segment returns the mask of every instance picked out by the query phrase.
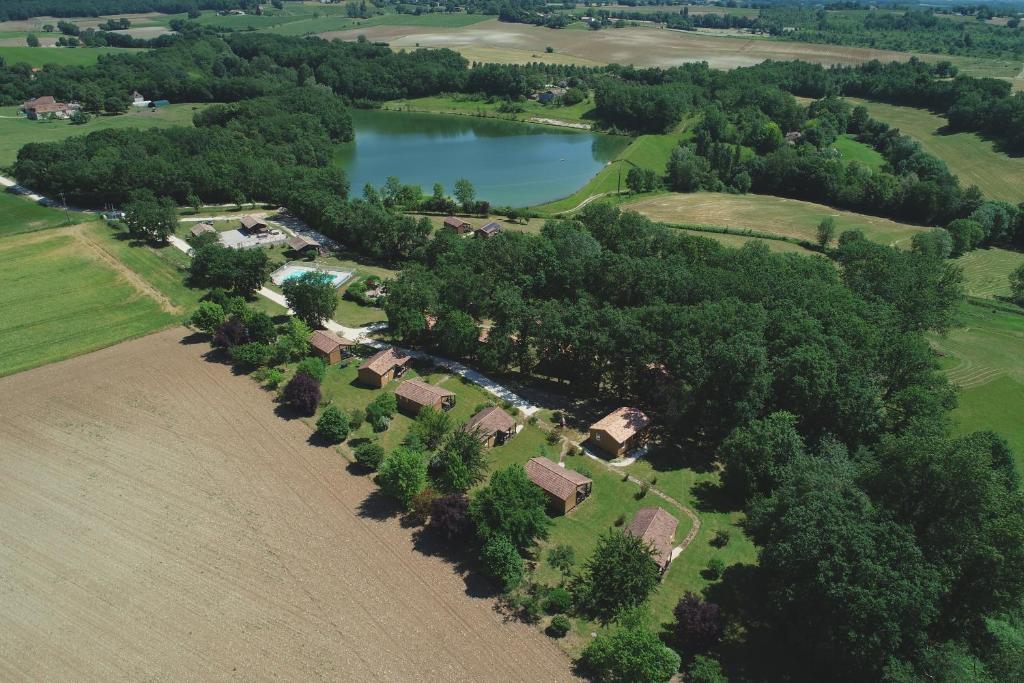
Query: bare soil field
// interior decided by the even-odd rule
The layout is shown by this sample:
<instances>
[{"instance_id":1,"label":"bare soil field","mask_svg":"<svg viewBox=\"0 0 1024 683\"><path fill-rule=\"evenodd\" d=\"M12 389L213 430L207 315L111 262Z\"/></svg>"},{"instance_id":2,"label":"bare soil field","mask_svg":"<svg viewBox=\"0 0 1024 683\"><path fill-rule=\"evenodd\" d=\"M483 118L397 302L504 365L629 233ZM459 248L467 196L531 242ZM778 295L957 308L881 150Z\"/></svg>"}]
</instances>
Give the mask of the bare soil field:
<instances>
[{"instance_id":1,"label":"bare soil field","mask_svg":"<svg viewBox=\"0 0 1024 683\"><path fill-rule=\"evenodd\" d=\"M531 626L504 622L486 588L465 577L457 566L431 554L428 542L393 516L368 479L349 473L336 451L310 445L306 424L277 416L270 396L223 365L203 360L206 344L190 344L185 330L178 328L0 380L0 516L0 632L0 677L4 680L213 680L238 679L437 680L570 680L566 655Z\"/></svg>"},{"instance_id":2,"label":"bare soil field","mask_svg":"<svg viewBox=\"0 0 1024 683\"><path fill-rule=\"evenodd\" d=\"M766 60L801 60L828 65L837 64L857 64L874 59L885 61L903 61L909 59L910 54L875 49L775 41L752 37L724 37L688 32L642 27L597 31L557 30L520 24L503 23L493 19L466 27L446 29L386 25L322 33L321 37L354 40L361 34L373 41L388 42L394 48L446 47L460 51L465 48L479 50L483 48L516 50L518 59L522 51L543 55L546 46L552 46L557 54L579 58L586 63L615 63L665 67L706 60L712 67L726 69L754 65Z\"/></svg>"}]
</instances>

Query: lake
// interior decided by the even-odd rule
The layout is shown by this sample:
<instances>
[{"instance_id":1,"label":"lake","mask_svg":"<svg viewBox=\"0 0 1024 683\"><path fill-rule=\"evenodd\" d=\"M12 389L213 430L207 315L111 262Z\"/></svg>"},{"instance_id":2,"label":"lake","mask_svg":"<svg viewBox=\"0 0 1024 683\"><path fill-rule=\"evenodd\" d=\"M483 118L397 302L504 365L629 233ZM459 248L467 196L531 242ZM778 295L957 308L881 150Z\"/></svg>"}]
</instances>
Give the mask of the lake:
<instances>
[{"instance_id":1,"label":"lake","mask_svg":"<svg viewBox=\"0 0 1024 683\"><path fill-rule=\"evenodd\" d=\"M478 198L497 206L530 206L566 197L581 187L630 143L628 138L546 126L464 116L366 110L351 110L356 141L341 146L335 158L348 174L353 195L359 195L367 182L379 187L391 176L397 176L403 183L419 185L429 195L435 182L441 182L450 196L458 179L467 178L474 184Z\"/></svg>"}]
</instances>

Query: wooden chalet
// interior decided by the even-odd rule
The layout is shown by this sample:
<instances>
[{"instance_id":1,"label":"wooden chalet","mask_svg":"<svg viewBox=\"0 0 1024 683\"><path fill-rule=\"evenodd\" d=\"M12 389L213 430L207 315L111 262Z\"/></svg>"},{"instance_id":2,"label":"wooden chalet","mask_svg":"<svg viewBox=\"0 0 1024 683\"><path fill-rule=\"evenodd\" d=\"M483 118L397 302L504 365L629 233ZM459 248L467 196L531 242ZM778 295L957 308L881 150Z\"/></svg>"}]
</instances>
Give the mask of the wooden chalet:
<instances>
[{"instance_id":1,"label":"wooden chalet","mask_svg":"<svg viewBox=\"0 0 1024 683\"><path fill-rule=\"evenodd\" d=\"M363 385L374 388L381 388L393 379L400 376L405 371L406 367L411 361L412 357L405 353L390 347L375 354L365 361L358 369L358 379Z\"/></svg>"},{"instance_id":2,"label":"wooden chalet","mask_svg":"<svg viewBox=\"0 0 1024 683\"><path fill-rule=\"evenodd\" d=\"M639 509L624 532L641 539L652 549L654 559L663 574L667 569L672 560L673 538L679 520L658 506Z\"/></svg>"},{"instance_id":3,"label":"wooden chalet","mask_svg":"<svg viewBox=\"0 0 1024 683\"><path fill-rule=\"evenodd\" d=\"M649 418L637 408L621 407L594 423L589 429L590 441L598 448L614 458L621 457L643 443L649 423Z\"/></svg>"},{"instance_id":4,"label":"wooden chalet","mask_svg":"<svg viewBox=\"0 0 1024 683\"><path fill-rule=\"evenodd\" d=\"M592 490L592 480L573 470L566 469L544 457L535 457L528 461L525 466L526 473L530 480L544 491L548 496L551 509L562 514L567 513L588 497Z\"/></svg>"},{"instance_id":5,"label":"wooden chalet","mask_svg":"<svg viewBox=\"0 0 1024 683\"><path fill-rule=\"evenodd\" d=\"M287 244L288 248L292 251L302 255L307 255L312 254L319 255L323 253L323 248L319 241L307 236L298 234L288 239Z\"/></svg>"},{"instance_id":6,"label":"wooden chalet","mask_svg":"<svg viewBox=\"0 0 1024 683\"><path fill-rule=\"evenodd\" d=\"M395 393L398 409L411 417L416 417L423 408L430 407L439 411L446 411L454 407L456 400L456 395L451 391L438 386L427 383L417 379L411 379L401 383Z\"/></svg>"},{"instance_id":7,"label":"wooden chalet","mask_svg":"<svg viewBox=\"0 0 1024 683\"><path fill-rule=\"evenodd\" d=\"M310 338L310 345L313 354L322 359L329 365L336 364L349 355L355 343L326 330L315 330Z\"/></svg>"},{"instance_id":8,"label":"wooden chalet","mask_svg":"<svg viewBox=\"0 0 1024 683\"><path fill-rule=\"evenodd\" d=\"M453 216L443 218L443 227L454 231L456 234L461 235L467 234L473 230L472 224L463 219Z\"/></svg>"},{"instance_id":9,"label":"wooden chalet","mask_svg":"<svg viewBox=\"0 0 1024 683\"><path fill-rule=\"evenodd\" d=\"M478 438L488 447L500 446L516 434L516 423L512 416L497 406L490 406L476 413L463 427L465 431L477 434Z\"/></svg>"},{"instance_id":10,"label":"wooden chalet","mask_svg":"<svg viewBox=\"0 0 1024 683\"><path fill-rule=\"evenodd\" d=\"M251 233L264 233L269 231L269 226L263 219L254 217L250 215L245 215L240 220L240 224L242 228Z\"/></svg>"},{"instance_id":11,"label":"wooden chalet","mask_svg":"<svg viewBox=\"0 0 1024 683\"><path fill-rule=\"evenodd\" d=\"M204 222L199 222L192 226L190 233L193 237L197 237L203 234L210 233L217 233L216 229L211 224Z\"/></svg>"},{"instance_id":12,"label":"wooden chalet","mask_svg":"<svg viewBox=\"0 0 1024 683\"><path fill-rule=\"evenodd\" d=\"M478 228L474 232L476 237L487 239L497 236L502 231L502 227L499 223L492 221Z\"/></svg>"}]
</instances>

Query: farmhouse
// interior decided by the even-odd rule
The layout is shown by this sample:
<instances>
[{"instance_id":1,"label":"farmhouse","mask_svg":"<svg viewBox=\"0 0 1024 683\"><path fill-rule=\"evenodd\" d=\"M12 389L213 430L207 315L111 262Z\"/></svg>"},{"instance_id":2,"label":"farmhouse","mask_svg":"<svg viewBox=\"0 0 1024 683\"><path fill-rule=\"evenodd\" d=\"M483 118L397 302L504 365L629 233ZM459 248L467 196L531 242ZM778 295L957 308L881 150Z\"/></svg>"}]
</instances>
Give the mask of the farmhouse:
<instances>
[{"instance_id":1,"label":"farmhouse","mask_svg":"<svg viewBox=\"0 0 1024 683\"><path fill-rule=\"evenodd\" d=\"M310 337L310 343L313 354L322 359L329 365L336 364L349 355L351 347L355 345L353 341L338 336L331 332L317 329Z\"/></svg>"},{"instance_id":2,"label":"farmhouse","mask_svg":"<svg viewBox=\"0 0 1024 683\"><path fill-rule=\"evenodd\" d=\"M653 551L654 558L662 574L667 570L672 560L673 538L679 520L659 507L647 507L637 511L633 519L626 529L625 533L638 537L649 545Z\"/></svg>"},{"instance_id":3,"label":"farmhouse","mask_svg":"<svg viewBox=\"0 0 1024 683\"><path fill-rule=\"evenodd\" d=\"M490 238L499 234L502 229L501 225L492 221L475 230L475 236L482 238Z\"/></svg>"},{"instance_id":4,"label":"farmhouse","mask_svg":"<svg viewBox=\"0 0 1024 683\"><path fill-rule=\"evenodd\" d=\"M61 119L69 118L73 112L78 110L79 106L74 103L69 103L57 102L53 96L44 96L25 101L22 106L22 110L26 115L28 119L35 120L56 118Z\"/></svg>"},{"instance_id":5,"label":"farmhouse","mask_svg":"<svg viewBox=\"0 0 1024 683\"><path fill-rule=\"evenodd\" d=\"M206 233L216 233L215 229L210 223L200 222L194 225L189 231L194 238Z\"/></svg>"},{"instance_id":6,"label":"farmhouse","mask_svg":"<svg viewBox=\"0 0 1024 683\"><path fill-rule=\"evenodd\" d=\"M472 224L458 217L450 216L443 219L443 226L454 231L457 234L461 235L466 234L472 231Z\"/></svg>"},{"instance_id":7,"label":"farmhouse","mask_svg":"<svg viewBox=\"0 0 1024 683\"><path fill-rule=\"evenodd\" d=\"M303 235L296 235L287 241L288 248L299 254L315 254L320 255L323 251L323 247L317 240Z\"/></svg>"},{"instance_id":8,"label":"farmhouse","mask_svg":"<svg viewBox=\"0 0 1024 683\"><path fill-rule=\"evenodd\" d=\"M407 365L412 359L409 355L389 347L370 357L358 369L358 378L361 384L374 388L381 388L393 379L400 376L404 372Z\"/></svg>"},{"instance_id":9,"label":"farmhouse","mask_svg":"<svg viewBox=\"0 0 1024 683\"><path fill-rule=\"evenodd\" d=\"M491 406L483 409L474 415L463 427L465 431L477 434L478 438L488 447L500 446L516 434L516 423L510 415L497 406Z\"/></svg>"},{"instance_id":10,"label":"farmhouse","mask_svg":"<svg viewBox=\"0 0 1024 683\"><path fill-rule=\"evenodd\" d=\"M240 219L240 223L242 228L251 233L266 233L269 229L268 224L263 220L247 214Z\"/></svg>"},{"instance_id":11,"label":"farmhouse","mask_svg":"<svg viewBox=\"0 0 1024 683\"><path fill-rule=\"evenodd\" d=\"M596 446L614 458L622 456L642 443L649 420L645 414L638 409L626 407L621 407L593 424L589 429L590 439Z\"/></svg>"},{"instance_id":12,"label":"farmhouse","mask_svg":"<svg viewBox=\"0 0 1024 683\"><path fill-rule=\"evenodd\" d=\"M589 496L592 490L592 480L575 471L564 468L544 457L535 457L528 461L525 466L526 473L531 481L538 486L548 495L551 509L561 513L567 513Z\"/></svg>"},{"instance_id":13,"label":"farmhouse","mask_svg":"<svg viewBox=\"0 0 1024 683\"><path fill-rule=\"evenodd\" d=\"M132 106L139 107L145 107L150 104L150 100L148 100L141 94L137 91L133 91L132 96Z\"/></svg>"},{"instance_id":14,"label":"farmhouse","mask_svg":"<svg viewBox=\"0 0 1024 683\"><path fill-rule=\"evenodd\" d=\"M441 387L424 382L415 378L401 383L395 393L397 400L398 409L413 417L417 416L423 408L430 407L440 411L450 410L455 405L456 397L454 393Z\"/></svg>"}]
</instances>

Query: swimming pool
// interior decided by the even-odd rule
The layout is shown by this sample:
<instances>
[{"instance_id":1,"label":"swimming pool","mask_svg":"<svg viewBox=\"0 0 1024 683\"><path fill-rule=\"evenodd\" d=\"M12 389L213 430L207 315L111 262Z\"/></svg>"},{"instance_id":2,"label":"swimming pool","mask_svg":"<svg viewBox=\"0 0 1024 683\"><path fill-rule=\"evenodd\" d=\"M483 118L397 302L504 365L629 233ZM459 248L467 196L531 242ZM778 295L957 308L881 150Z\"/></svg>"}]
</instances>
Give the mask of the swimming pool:
<instances>
[{"instance_id":1,"label":"swimming pool","mask_svg":"<svg viewBox=\"0 0 1024 683\"><path fill-rule=\"evenodd\" d=\"M295 265L285 265L275 271L271 275L271 279L273 283L279 286L289 279L296 277L308 272L321 272L332 277L332 283L335 288L339 287L352 276L351 272L330 269L314 268L314 267Z\"/></svg>"}]
</instances>

